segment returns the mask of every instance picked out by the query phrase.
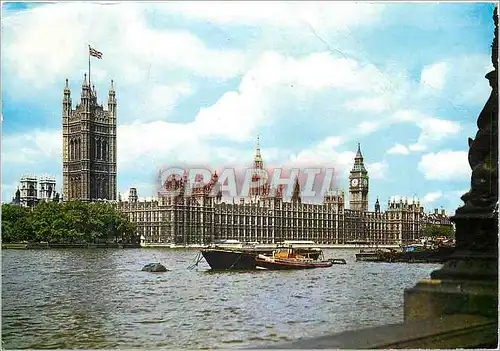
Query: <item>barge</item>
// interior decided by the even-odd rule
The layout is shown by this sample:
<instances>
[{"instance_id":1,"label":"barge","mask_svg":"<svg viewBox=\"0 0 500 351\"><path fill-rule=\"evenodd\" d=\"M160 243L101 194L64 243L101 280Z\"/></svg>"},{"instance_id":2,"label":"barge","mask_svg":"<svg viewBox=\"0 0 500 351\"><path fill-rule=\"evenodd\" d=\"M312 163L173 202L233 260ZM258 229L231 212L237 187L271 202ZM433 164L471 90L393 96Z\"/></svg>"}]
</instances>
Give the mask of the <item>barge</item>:
<instances>
[{"instance_id":1,"label":"barge","mask_svg":"<svg viewBox=\"0 0 500 351\"><path fill-rule=\"evenodd\" d=\"M240 243L232 242L230 243L220 243L209 246L201 250L201 253L211 268L215 270L235 270L256 269L256 258L260 255L272 255L273 251L284 246L281 244L276 244L274 247L260 248L255 245L244 245ZM310 259L317 260L322 254L322 250L314 247L297 247L293 249L300 255Z\"/></svg>"},{"instance_id":2,"label":"barge","mask_svg":"<svg viewBox=\"0 0 500 351\"><path fill-rule=\"evenodd\" d=\"M391 263L395 262L416 263L443 263L454 251L454 247L441 247L436 249L414 250L396 250L392 249L388 250L378 250L356 253L356 261L377 262L387 262Z\"/></svg>"}]
</instances>

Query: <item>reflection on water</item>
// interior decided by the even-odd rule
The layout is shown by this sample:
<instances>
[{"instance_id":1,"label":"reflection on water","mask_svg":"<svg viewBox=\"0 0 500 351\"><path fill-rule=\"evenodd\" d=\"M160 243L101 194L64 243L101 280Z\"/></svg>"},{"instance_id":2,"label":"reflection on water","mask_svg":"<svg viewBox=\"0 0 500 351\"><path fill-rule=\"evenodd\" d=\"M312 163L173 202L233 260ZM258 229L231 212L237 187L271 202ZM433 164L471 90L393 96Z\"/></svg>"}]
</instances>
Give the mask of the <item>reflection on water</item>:
<instances>
[{"instance_id":1,"label":"reflection on water","mask_svg":"<svg viewBox=\"0 0 500 351\"><path fill-rule=\"evenodd\" d=\"M294 271L258 271L229 272L211 271L204 260L192 270L187 269L193 262L197 254L196 250L163 250L159 249L115 250L95 249L90 250L70 249L66 250L2 250L2 337L5 348L206 348L231 348L270 344L346 330L382 324L401 322L403 317L403 290L414 285L419 280L441 265L417 264L395 264L354 262L354 250L325 250L325 257L345 258L348 264L321 269ZM140 270L148 262L160 262L172 271L164 273L147 273Z\"/></svg>"}]
</instances>

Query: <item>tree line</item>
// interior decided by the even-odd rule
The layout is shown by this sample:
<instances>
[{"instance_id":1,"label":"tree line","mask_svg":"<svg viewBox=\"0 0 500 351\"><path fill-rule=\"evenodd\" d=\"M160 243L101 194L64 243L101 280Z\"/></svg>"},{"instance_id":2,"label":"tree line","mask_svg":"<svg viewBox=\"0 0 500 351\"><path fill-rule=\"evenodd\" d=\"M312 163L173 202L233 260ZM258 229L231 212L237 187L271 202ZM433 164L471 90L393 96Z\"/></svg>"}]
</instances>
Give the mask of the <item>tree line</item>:
<instances>
[{"instance_id":1,"label":"tree line","mask_svg":"<svg viewBox=\"0 0 500 351\"><path fill-rule=\"evenodd\" d=\"M421 235L425 237L430 237L435 238L440 236L444 236L448 238L449 239L454 239L455 237L455 233L454 233L452 225L446 225L428 224L423 227L421 231Z\"/></svg>"},{"instance_id":2,"label":"tree line","mask_svg":"<svg viewBox=\"0 0 500 351\"><path fill-rule=\"evenodd\" d=\"M81 243L97 243L108 242L137 243L139 239L136 234L135 225L109 203L90 203L79 201L70 201L65 203L47 202L42 202L31 209L24 207L8 204L2 204L2 242L9 243L28 241L33 242L64 243L70 244Z\"/></svg>"}]
</instances>

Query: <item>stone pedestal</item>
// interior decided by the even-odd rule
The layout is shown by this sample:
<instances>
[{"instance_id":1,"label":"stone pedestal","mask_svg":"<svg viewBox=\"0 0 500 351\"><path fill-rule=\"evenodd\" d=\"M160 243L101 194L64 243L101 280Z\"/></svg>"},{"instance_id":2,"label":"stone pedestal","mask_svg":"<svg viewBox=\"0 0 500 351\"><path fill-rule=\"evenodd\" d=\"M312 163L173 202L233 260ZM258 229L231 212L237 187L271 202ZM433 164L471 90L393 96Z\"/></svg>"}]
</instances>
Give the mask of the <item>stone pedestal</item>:
<instances>
[{"instance_id":1,"label":"stone pedestal","mask_svg":"<svg viewBox=\"0 0 500 351\"><path fill-rule=\"evenodd\" d=\"M405 291L404 310L404 322L418 319L439 318L445 315L458 314L477 315L497 319L498 313L498 242L494 237L498 235L494 228L498 228L498 222L496 217L490 215L481 219L480 224L477 219L469 218L461 213L464 208L460 208L453 219L457 224L457 251L450 256L441 269L432 272L430 279L422 280L412 288Z\"/></svg>"},{"instance_id":2,"label":"stone pedestal","mask_svg":"<svg viewBox=\"0 0 500 351\"><path fill-rule=\"evenodd\" d=\"M440 318L444 315L460 314L479 315L496 319L498 316L498 287L497 282L487 281L443 281L435 279L428 279L420 282L414 287L405 291L404 308L404 322L420 319Z\"/></svg>"}]
</instances>

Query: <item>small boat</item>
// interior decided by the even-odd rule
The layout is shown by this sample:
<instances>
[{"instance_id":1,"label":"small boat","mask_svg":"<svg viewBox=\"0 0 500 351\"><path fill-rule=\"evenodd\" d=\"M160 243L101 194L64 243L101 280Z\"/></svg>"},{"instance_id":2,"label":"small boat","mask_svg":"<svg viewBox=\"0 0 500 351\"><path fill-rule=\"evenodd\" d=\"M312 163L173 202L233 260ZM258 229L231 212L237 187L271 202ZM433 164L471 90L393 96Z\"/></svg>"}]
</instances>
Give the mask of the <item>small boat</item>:
<instances>
[{"instance_id":1,"label":"small boat","mask_svg":"<svg viewBox=\"0 0 500 351\"><path fill-rule=\"evenodd\" d=\"M273 251L272 256L267 256L260 253L255 259L257 269L280 270L303 269L322 268L331 267L334 263L334 259L324 260L322 256L317 259L310 259L298 254L292 247L287 249L280 249Z\"/></svg>"},{"instance_id":2,"label":"small boat","mask_svg":"<svg viewBox=\"0 0 500 351\"><path fill-rule=\"evenodd\" d=\"M328 260L332 261L333 264L347 264L346 260L344 259L330 259Z\"/></svg>"}]
</instances>

